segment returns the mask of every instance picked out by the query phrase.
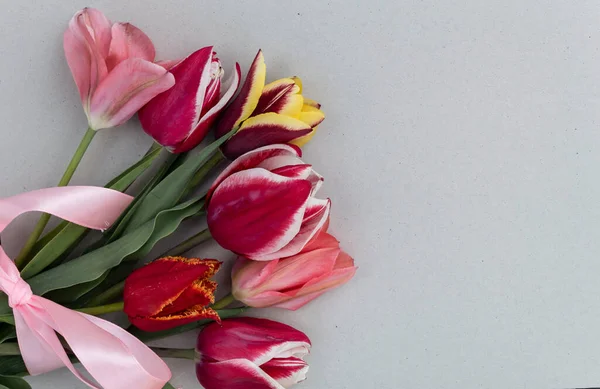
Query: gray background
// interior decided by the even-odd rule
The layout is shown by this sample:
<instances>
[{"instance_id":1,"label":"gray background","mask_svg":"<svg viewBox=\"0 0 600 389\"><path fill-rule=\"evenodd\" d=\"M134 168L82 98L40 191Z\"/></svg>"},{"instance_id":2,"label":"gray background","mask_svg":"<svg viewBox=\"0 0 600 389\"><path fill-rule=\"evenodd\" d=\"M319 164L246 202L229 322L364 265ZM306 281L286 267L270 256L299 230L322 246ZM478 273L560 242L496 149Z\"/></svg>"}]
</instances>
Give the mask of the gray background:
<instances>
[{"instance_id":1,"label":"gray background","mask_svg":"<svg viewBox=\"0 0 600 389\"><path fill-rule=\"evenodd\" d=\"M600 77L600 7L596 1L473 0L453 1L206 1L12 1L2 0L0 18L0 167L0 196L54 185L84 132L85 122L77 92L62 54L62 33L72 13L86 5L94 5L116 21L131 21L151 35L161 58L180 57L201 46L214 44L228 70L236 58L246 71L258 47L265 51L269 80L288 75L302 75L306 95L323 103L327 118L313 142L305 148L305 157L327 180L322 193L333 198L332 230L361 267L352 283L330 293L297 312L265 310L254 314L278 319L305 331L314 343L308 380L298 388L553 388L600 385L600 310L599 255ZM138 158L151 143L135 120L120 128L103 132L96 138L73 182L100 185ZM35 388L84 388L65 369L30 380ZM36 217L29 215L13 225L3 241L14 254ZM171 361L177 386L198 388L190 361ZM192 347L192 336L169 343ZM195 253L217 252L213 246ZM190 234L199 228L198 223L189 225Z\"/></svg>"}]
</instances>

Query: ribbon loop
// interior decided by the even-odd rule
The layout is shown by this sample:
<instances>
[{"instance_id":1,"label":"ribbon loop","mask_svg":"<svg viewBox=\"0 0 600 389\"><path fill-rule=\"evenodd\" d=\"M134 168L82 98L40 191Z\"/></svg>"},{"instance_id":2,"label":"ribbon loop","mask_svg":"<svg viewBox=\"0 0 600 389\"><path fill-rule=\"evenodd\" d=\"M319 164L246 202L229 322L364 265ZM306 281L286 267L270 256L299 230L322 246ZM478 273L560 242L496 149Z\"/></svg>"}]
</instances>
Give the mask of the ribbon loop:
<instances>
[{"instance_id":1,"label":"ribbon loop","mask_svg":"<svg viewBox=\"0 0 600 389\"><path fill-rule=\"evenodd\" d=\"M73 352L92 377L106 389L161 389L171 377L171 373L165 363L145 345L122 328L102 319L71 310L40 296L33 295L30 286L22 279L16 266L0 246L0 289L8 295L10 306L13 310L18 343L27 369L33 375L41 374L64 366L89 387L99 389L97 385L84 377L76 370L66 353L57 334L61 334ZM24 212L41 211L89 228L103 230L114 222L131 201L130 196L109 189L93 187L62 187L45 189L21 194L0 200L0 233L15 218Z\"/></svg>"}]
</instances>

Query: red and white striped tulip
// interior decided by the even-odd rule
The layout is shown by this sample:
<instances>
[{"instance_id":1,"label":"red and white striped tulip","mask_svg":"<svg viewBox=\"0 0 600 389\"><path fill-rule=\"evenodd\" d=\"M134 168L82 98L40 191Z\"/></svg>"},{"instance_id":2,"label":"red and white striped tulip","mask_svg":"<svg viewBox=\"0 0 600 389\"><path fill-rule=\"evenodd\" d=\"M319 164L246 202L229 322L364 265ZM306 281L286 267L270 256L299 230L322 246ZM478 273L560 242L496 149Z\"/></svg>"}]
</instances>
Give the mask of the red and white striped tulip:
<instances>
[{"instance_id":1,"label":"red and white striped tulip","mask_svg":"<svg viewBox=\"0 0 600 389\"><path fill-rule=\"evenodd\" d=\"M222 88L223 68L212 47L206 47L196 51L183 60L176 63L163 62L164 66L173 66L168 69L174 75L176 82L174 87L154 98L140 110L138 115L144 131L174 154L189 151L202 141L219 114L235 94L240 82L240 67L236 64L228 87Z\"/></svg>"},{"instance_id":2,"label":"red and white striped tulip","mask_svg":"<svg viewBox=\"0 0 600 389\"><path fill-rule=\"evenodd\" d=\"M252 64L240 93L232 103L225 111L217 126L216 133L218 138L235 128L239 128L236 134L229 139L222 149L224 154L231 159L262 146L281 143L289 143L303 146L313 136L317 126L326 118L320 108L320 104L312 100L304 98L302 94L302 84L299 78L295 77L280 79L265 85L266 73L266 66L260 49Z\"/></svg>"},{"instance_id":3,"label":"red and white striped tulip","mask_svg":"<svg viewBox=\"0 0 600 389\"><path fill-rule=\"evenodd\" d=\"M315 195L324 178L313 170L311 165L304 163L300 158L301 152L298 147L290 145L270 145L248 152L237 159L224 170L211 187L207 196L208 205L207 214L208 226L213 237L221 246L238 254L254 260L265 261L289 256L299 253L305 246L323 227L327 221L330 211L330 200L317 199Z\"/></svg>"},{"instance_id":4,"label":"red and white striped tulip","mask_svg":"<svg viewBox=\"0 0 600 389\"><path fill-rule=\"evenodd\" d=\"M276 307L294 310L298 309L327 291L348 282L355 274L356 270L353 259L346 253L340 249L338 240L326 232L322 232L299 253L293 256L269 261L253 261L243 257L238 258L232 272L232 293L235 298L248 306L257 308Z\"/></svg>"},{"instance_id":5,"label":"red and white striped tulip","mask_svg":"<svg viewBox=\"0 0 600 389\"><path fill-rule=\"evenodd\" d=\"M71 20L63 38L64 49L67 61L78 89L90 129L96 130L118 126L128 120L145 104L158 94L171 88L175 82L174 77L164 68L154 63L155 49L149 37L136 27L128 23L111 23L101 11L91 8L85 8L75 14Z\"/></svg>"},{"instance_id":6,"label":"red and white striped tulip","mask_svg":"<svg viewBox=\"0 0 600 389\"><path fill-rule=\"evenodd\" d=\"M311 342L305 334L285 324L265 319L244 317L224 320L221 324L215 323L206 326L198 336L196 369L198 380L205 389L286 389L305 379L309 366L303 359L310 352Z\"/></svg>"}]
</instances>

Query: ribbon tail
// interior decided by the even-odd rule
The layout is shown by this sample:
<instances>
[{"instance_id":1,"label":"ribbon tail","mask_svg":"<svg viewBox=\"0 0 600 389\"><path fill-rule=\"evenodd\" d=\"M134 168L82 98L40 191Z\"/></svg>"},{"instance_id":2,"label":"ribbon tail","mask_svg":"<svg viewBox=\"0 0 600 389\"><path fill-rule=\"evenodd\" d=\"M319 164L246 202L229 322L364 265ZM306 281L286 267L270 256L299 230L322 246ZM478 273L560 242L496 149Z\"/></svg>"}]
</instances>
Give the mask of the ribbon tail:
<instances>
[{"instance_id":1,"label":"ribbon tail","mask_svg":"<svg viewBox=\"0 0 600 389\"><path fill-rule=\"evenodd\" d=\"M71 362L53 328L54 324L52 318L38 304L40 298L33 297L36 301L29 305L20 307L14 310L16 329L19 341L19 346L26 366L31 375L39 375L56 369L65 366L79 379L92 389L102 389L81 375ZM17 322L17 315L22 318L22 322Z\"/></svg>"},{"instance_id":2,"label":"ribbon tail","mask_svg":"<svg viewBox=\"0 0 600 389\"><path fill-rule=\"evenodd\" d=\"M131 388L148 389L162 389L171 377L171 373L164 361L155 354L143 343L123 329L111 323L99 318L73 311L44 298L35 296L36 301L42 306L46 313L52 320L54 330L62 335L75 355L86 369L104 389L127 389Z\"/></svg>"}]
</instances>

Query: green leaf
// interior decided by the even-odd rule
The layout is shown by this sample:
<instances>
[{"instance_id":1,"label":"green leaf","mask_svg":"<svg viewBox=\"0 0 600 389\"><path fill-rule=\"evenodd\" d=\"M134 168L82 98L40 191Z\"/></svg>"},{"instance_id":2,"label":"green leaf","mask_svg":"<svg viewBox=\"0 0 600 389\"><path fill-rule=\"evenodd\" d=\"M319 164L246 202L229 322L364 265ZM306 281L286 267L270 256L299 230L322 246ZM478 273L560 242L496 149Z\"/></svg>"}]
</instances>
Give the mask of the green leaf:
<instances>
[{"instance_id":1,"label":"green leaf","mask_svg":"<svg viewBox=\"0 0 600 389\"><path fill-rule=\"evenodd\" d=\"M174 386L173 386L169 383L167 382L163 388L164 389L175 389Z\"/></svg>"},{"instance_id":2,"label":"green leaf","mask_svg":"<svg viewBox=\"0 0 600 389\"><path fill-rule=\"evenodd\" d=\"M16 337L16 331L14 326L12 325L6 324L2 324L0 327L0 343L2 343L8 340L15 339Z\"/></svg>"},{"instance_id":3,"label":"green leaf","mask_svg":"<svg viewBox=\"0 0 600 389\"><path fill-rule=\"evenodd\" d=\"M121 236L125 230L130 220L142 203L145 198L152 190L164 177L168 173L170 168L179 157L179 155L169 153L168 157L164 162L161 168L150 181L146 184L142 190L134 199L123 213L117 222L116 221L106 234L105 232L106 239L106 243L109 243L115 240Z\"/></svg>"},{"instance_id":4,"label":"green leaf","mask_svg":"<svg viewBox=\"0 0 600 389\"><path fill-rule=\"evenodd\" d=\"M64 304L65 303L70 303L74 302L80 298L100 284L105 280L108 275L110 271L106 271L105 273L98 278L89 282L82 283L71 287L57 290L49 292L45 297L55 302Z\"/></svg>"},{"instance_id":5,"label":"green leaf","mask_svg":"<svg viewBox=\"0 0 600 389\"><path fill-rule=\"evenodd\" d=\"M125 233L129 232L138 227L159 212L175 205L181 198L186 191L189 182L193 179L194 175L202 166L219 148L236 131L231 132L215 141L194 155L188 154L186 158L181 165L174 170L157 185L150 192L142 202L131 218L127 227Z\"/></svg>"},{"instance_id":6,"label":"green leaf","mask_svg":"<svg viewBox=\"0 0 600 389\"><path fill-rule=\"evenodd\" d=\"M0 356L9 356L20 355L21 353L18 344L15 342L10 342L8 343L4 343L0 344Z\"/></svg>"},{"instance_id":7,"label":"green leaf","mask_svg":"<svg viewBox=\"0 0 600 389\"><path fill-rule=\"evenodd\" d=\"M6 356L0 357L0 375L9 376L20 375L27 374L27 370L23 360L20 355L18 356Z\"/></svg>"},{"instance_id":8,"label":"green leaf","mask_svg":"<svg viewBox=\"0 0 600 389\"><path fill-rule=\"evenodd\" d=\"M69 250L77 244L90 229L71 223L63 222L42 239L45 243L22 271L21 275L24 279L28 279L38 274L59 258L64 253ZM139 161L126 170L110 182L105 187L119 191L124 191L150 166L160 151L160 148L150 152Z\"/></svg>"},{"instance_id":9,"label":"green leaf","mask_svg":"<svg viewBox=\"0 0 600 389\"><path fill-rule=\"evenodd\" d=\"M31 387L23 378L15 376L0 375L0 389L32 389Z\"/></svg>"}]
</instances>

